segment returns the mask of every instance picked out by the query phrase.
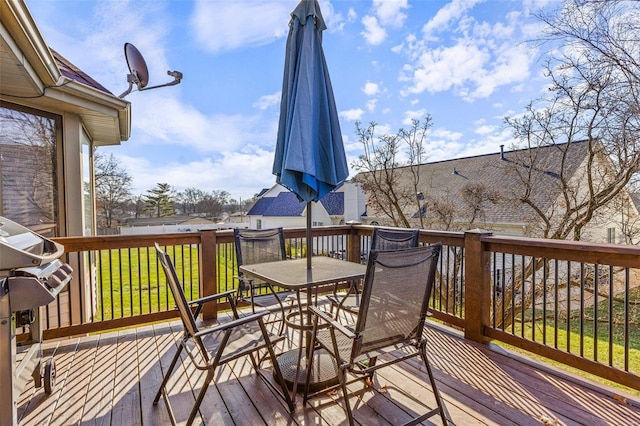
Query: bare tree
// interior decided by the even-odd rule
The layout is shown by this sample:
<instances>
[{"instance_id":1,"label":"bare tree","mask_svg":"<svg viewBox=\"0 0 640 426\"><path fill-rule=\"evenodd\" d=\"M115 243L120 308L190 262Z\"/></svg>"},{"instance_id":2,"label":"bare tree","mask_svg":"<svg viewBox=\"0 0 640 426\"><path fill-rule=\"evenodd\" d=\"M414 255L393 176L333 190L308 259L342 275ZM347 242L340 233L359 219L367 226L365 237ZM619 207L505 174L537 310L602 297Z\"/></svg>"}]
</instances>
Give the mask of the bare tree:
<instances>
[{"instance_id":1,"label":"bare tree","mask_svg":"<svg viewBox=\"0 0 640 426\"><path fill-rule=\"evenodd\" d=\"M586 226L608 216L607 211L614 211L626 197L625 189L633 183L640 168L640 12L636 2L610 1L568 0L552 14L539 13L537 17L547 26L538 43L551 46L544 68L550 80L549 96L532 101L522 116L507 119L522 150L520 155L505 162L519 179L519 192L513 192L514 200L528 206L533 215L532 232L546 238L579 240L584 236ZM526 315L534 304L544 303L543 293L549 294L547 281L533 289L528 283L536 270L550 271L549 260L533 258L520 266L522 273L505 284L505 296L496 301L494 312L504 311L502 302L515 301L512 311L496 321L504 327L508 326L516 315ZM559 162L547 163L536 148L542 146L558 149ZM577 165L571 152L582 149L584 161ZM572 280L567 284L585 289L586 280ZM525 292L519 301L513 298L517 292ZM627 234L632 221L626 218ZM593 291L597 292L597 282Z\"/></svg>"},{"instance_id":2,"label":"bare tree","mask_svg":"<svg viewBox=\"0 0 640 426\"><path fill-rule=\"evenodd\" d=\"M463 187L461 195L463 203L467 210L468 216L468 220L467 227L475 223L477 219L481 219L484 222L486 222L485 212L487 203L495 204L499 202L500 196L497 191L487 187L487 185L481 182L470 182Z\"/></svg>"},{"instance_id":3,"label":"bare tree","mask_svg":"<svg viewBox=\"0 0 640 426\"><path fill-rule=\"evenodd\" d=\"M98 216L98 228L112 228L124 214L124 207L131 195L132 178L126 170L114 156L113 154L106 155L96 152L94 158L94 171L95 183L96 205Z\"/></svg>"},{"instance_id":4,"label":"bare tree","mask_svg":"<svg viewBox=\"0 0 640 426\"><path fill-rule=\"evenodd\" d=\"M620 228L622 236L623 242L630 245L637 245L640 241L640 216L635 212L634 203L632 199L632 195L626 196L619 197L613 202L612 209L618 213L614 222Z\"/></svg>"},{"instance_id":5,"label":"bare tree","mask_svg":"<svg viewBox=\"0 0 640 426\"><path fill-rule=\"evenodd\" d=\"M408 216L407 211L421 211L423 201L418 197L420 181L419 165L426 161L426 157L424 144L432 124L431 117L427 116L423 121L413 119L410 129L400 128L396 134L376 135L376 123L372 122L367 128L362 128L359 122L356 123L356 133L365 151L353 164L354 169L360 173L353 179L361 184L363 191L367 194L370 207L379 212L390 219L394 226L411 227L410 221L411 215ZM407 186L403 184L408 174L411 184Z\"/></svg>"},{"instance_id":6,"label":"bare tree","mask_svg":"<svg viewBox=\"0 0 640 426\"><path fill-rule=\"evenodd\" d=\"M187 188L183 191L178 193L176 196L177 203L181 206L181 209L184 214L188 214L199 213L198 207L205 199L207 194L203 191L199 189L195 188Z\"/></svg>"},{"instance_id":7,"label":"bare tree","mask_svg":"<svg viewBox=\"0 0 640 426\"><path fill-rule=\"evenodd\" d=\"M224 210L224 206L228 203L230 195L227 191L221 190L215 190L210 193L205 194L204 198L200 201L199 206L199 211L205 212L209 216L215 218L220 216Z\"/></svg>"},{"instance_id":8,"label":"bare tree","mask_svg":"<svg viewBox=\"0 0 640 426\"><path fill-rule=\"evenodd\" d=\"M505 119L523 149L521 158L512 159L511 164L522 185L522 191L514 195L514 199L529 206L536 218L536 234L547 238L580 240L586 226L619 195L634 178L640 167L640 11L634 2L567 0L555 14L538 14L539 19L547 25L540 42L558 44L562 48L550 50L544 69L551 82L549 90L550 96L533 101L522 116ZM536 147L553 145L562 151L560 164L546 164L538 157ZM586 159L582 165L573 164L570 152L576 142L585 143ZM576 167L581 168L580 179L571 178ZM541 182L553 172L554 179ZM550 194L561 194L559 200Z\"/></svg>"}]
</instances>

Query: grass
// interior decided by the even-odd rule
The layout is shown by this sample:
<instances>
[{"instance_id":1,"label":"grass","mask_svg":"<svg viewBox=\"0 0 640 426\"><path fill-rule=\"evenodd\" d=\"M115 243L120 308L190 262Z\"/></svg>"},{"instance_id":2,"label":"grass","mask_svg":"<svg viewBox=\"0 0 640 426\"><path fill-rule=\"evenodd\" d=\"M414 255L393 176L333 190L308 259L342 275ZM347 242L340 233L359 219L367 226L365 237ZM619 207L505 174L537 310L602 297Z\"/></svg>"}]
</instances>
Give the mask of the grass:
<instances>
[{"instance_id":1,"label":"grass","mask_svg":"<svg viewBox=\"0 0 640 426\"><path fill-rule=\"evenodd\" d=\"M575 315L578 311L574 311L574 316L567 322L566 318L559 318L556 325L554 317L547 317L544 326L541 316L542 312L538 310L534 326L530 321L523 324L517 318L513 328L509 326L504 329L515 335L566 351L623 370L625 369L625 330L624 303L613 301L613 316L610 329L609 322L609 299L598 302L598 319L597 328L593 320L594 314L593 308L584 310L586 319L581 324L579 316ZM628 349L627 368L629 372L640 375L640 314L637 304L630 304L626 323L629 323L627 343ZM640 391L632 389L529 352L500 342L494 342L499 345L532 358L541 360L557 367L608 385L623 389L639 397ZM629 300L640 300L640 289L636 288L630 291Z\"/></svg>"},{"instance_id":2,"label":"grass","mask_svg":"<svg viewBox=\"0 0 640 426\"><path fill-rule=\"evenodd\" d=\"M166 283L163 272L155 254L155 250L150 248L134 249L117 249L100 251L97 270L99 286L99 291L97 305L96 320L105 320L161 311L173 308L174 302ZM167 253L173 258L177 273L182 283L187 298L192 299L199 297L199 289L198 252L197 248L188 246L178 246L176 247L167 247Z\"/></svg>"}]
</instances>

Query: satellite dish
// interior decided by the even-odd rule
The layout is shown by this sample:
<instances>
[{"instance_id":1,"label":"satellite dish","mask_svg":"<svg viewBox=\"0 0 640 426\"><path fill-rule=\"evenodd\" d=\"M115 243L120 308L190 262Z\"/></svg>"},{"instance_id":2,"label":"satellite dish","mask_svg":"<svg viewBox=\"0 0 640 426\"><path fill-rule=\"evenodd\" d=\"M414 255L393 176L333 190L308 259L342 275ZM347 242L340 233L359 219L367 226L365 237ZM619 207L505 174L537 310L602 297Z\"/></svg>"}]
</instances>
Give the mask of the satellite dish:
<instances>
[{"instance_id":1,"label":"satellite dish","mask_svg":"<svg viewBox=\"0 0 640 426\"><path fill-rule=\"evenodd\" d=\"M147 86L149 77L147 65L139 50L131 43L124 43L124 52L128 67L135 80L134 82L140 90Z\"/></svg>"},{"instance_id":2,"label":"satellite dish","mask_svg":"<svg viewBox=\"0 0 640 426\"><path fill-rule=\"evenodd\" d=\"M130 43L124 43L124 53L130 73L127 77L129 88L118 97L123 98L131 92L133 88L134 83L137 87L138 91L148 90L163 87L175 85L179 84L184 75L178 71L167 71L167 74L175 78L174 80L165 84L148 87L147 86L149 79L149 72L145 61L142 55L136 47Z\"/></svg>"}]
</instances>

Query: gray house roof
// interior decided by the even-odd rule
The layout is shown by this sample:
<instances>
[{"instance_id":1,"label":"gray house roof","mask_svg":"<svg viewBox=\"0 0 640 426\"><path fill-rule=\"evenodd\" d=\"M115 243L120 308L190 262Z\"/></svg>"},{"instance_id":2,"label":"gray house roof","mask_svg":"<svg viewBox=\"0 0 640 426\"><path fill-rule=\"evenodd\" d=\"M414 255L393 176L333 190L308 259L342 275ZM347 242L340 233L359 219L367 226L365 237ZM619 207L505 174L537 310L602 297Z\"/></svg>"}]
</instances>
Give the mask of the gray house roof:
<instances>
[{"instance_id":1,"label":"gray house roof","mask_svg":"<svg viewBox=\"0 0 640 426\"><path fill-rule=\"evenodd\" d=\"M455 211L456 221L464 222L470 218L471 213L468 200L462 194L479 188L497 202L485 200L482 204L481 218L477 218L476 223L499 224L525 224L534 217L531 209L522 203L513 201L524 189L523 176L532 175L532 185L549 189L534 192L535 202L544 208L548 208L555 202L560 193L559 189L561 166L564 158L563 172L567 178L572 177L587 155L588 143L581 141L568 144L561 144L529 150L516 150L423 164L419 167L420 183L417 190L423 193L426 205L424 216L432 221L437 223L437 216L433 212L445 204ZM397 184L405 188L412 187L412 176L409 168L399 169L400 177ZM414 201L404 208L408 217L420 218ZM369 217L382 217L381 213L374 211L370 204L368 213Z\"/></svg>"}]
</instances>

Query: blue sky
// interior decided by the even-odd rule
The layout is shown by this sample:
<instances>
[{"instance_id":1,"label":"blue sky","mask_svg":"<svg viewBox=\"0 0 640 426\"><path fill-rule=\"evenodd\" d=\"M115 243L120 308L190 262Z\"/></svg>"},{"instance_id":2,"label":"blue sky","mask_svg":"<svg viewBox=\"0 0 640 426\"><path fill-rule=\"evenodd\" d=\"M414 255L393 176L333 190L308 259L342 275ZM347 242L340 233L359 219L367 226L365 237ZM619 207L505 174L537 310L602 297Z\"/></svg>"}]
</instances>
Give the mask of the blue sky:
<instances>
[{"instance_id":1,"label":"blue sky","mask_svg":"<svg viewBox=\"0 0 640 426\"><path fill-rule=\"evenodd\" d=\"M150 73L150 86L171 81L166 70L179 70L185 75L181 85L128 94L133 113L132 137L119 146L99 149L115 155L133 178L134 194L141 194L163 181L179 191L192 186L206 191L227 190L233 198L247 198L276 182L271 172L276 137L289 15L299 0L173 0L169 1L79 0L25 0L47 44L117 95L126 90L128 69L123 53L124 42L133 43L145 57ZM559 5L555 0L507 0L318 0L328 27L324 34L323 46L331 77L349 164L362 152L355 134L355 121L378 123L379 132L395 133L400 127L407 127L411 119L431 115L434 123L427 144L428 162L500 151L499 144L512 145L511 135L504 127L502 118L522 113L526 105L546 91L547 82L542 75L542 53L530 42L540 34L541 26L530 12Z\"/></svg>"}]
</instances>

